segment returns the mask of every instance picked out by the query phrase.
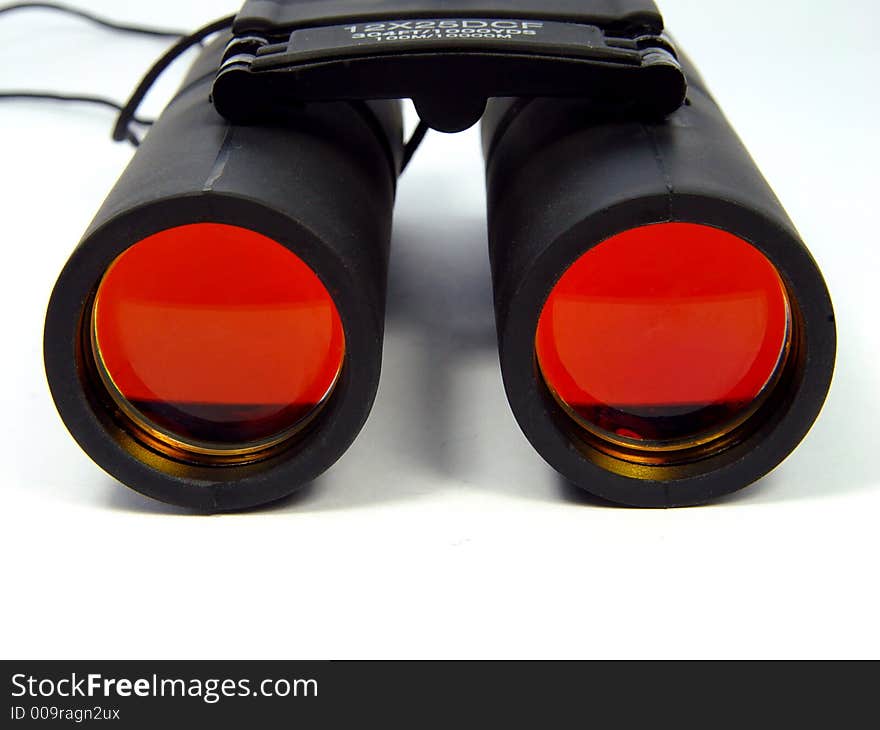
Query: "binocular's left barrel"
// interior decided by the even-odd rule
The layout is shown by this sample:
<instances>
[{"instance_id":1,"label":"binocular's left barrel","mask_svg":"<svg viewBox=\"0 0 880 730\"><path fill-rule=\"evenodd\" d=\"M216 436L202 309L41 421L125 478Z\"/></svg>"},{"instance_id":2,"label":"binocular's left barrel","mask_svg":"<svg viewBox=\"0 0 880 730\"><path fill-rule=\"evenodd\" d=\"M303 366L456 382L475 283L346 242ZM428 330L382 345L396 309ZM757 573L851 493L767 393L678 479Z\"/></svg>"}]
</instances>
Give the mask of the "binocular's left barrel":
<instances>
[{"instance_id":1,"label":"binocular's left barrel","mask_svg":"<svg viewBox=\"0 0 880 730\"><path fill-rule=\"evenodd\" d=\"M569 481L610 501L637 506L677 506L701 504L754 483L781 463L802 440L818 416L832 380L837 335L832 304L821 273L793 225L694 69L685 61L690 90L687 104L663 122L641 122L580 100L494 100L483 123L487 159L490 239L502 367L510 404L524 432L541 455Z\"/></svg>"},{"instance_id":2,"label":"binocular's left barrel","mask_svg":"<svg viewBox=\"0 0 880 730\"><path fill-rule=\"evenodd\" d=\"M111 475L140 492L166 502L211 511L243 509L279 500L320 475L347 450L366 421L377 391L381 364L392 209L403 150L401 109L398 102L316 104L294 108L271 125L252 127L229 125L210 104L210 90L226 39L221 39L202 52L181 89L150 132L61 274L48 308L44 354L50 388L64 422L84 450Z\"/></svg>"}]
</instances>

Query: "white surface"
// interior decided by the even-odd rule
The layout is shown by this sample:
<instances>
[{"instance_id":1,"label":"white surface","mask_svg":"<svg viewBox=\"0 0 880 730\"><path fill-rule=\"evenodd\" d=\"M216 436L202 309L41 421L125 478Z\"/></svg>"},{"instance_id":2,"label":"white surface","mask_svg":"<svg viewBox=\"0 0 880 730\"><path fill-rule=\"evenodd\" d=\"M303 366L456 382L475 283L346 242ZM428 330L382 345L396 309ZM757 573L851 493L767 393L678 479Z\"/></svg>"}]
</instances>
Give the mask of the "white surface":
<instances>
[{"instance_id":1,"label":"white surface","mask_svg":"<svg viewBox=\"0 0 880 730\"><path fill-rule=\"evenodd\" d=\"M0 499L0 657L11 658L798 657L880 656L878 405L877 209L878 97L873 80L880 7L876 2L664 0L668 23L696 60L807 240L833 288L840 326L840 366L824 417L797 454L759 486L709 508L656 512L599 507L567 490L521 436L504 398L495 349L486 248L482 162L475 130L453 138L432 134L401 184L397 214L385 369L376 410L357 444L325 478L294 500L267 510L239 516L197 518L140 498L104 475L73 442L54 411L41 370L41 328L49 292L68 255L132 153L107 141L112 116L100 109L3 102L0 108L0 196L3 225L2 310L4 338L0 440L6 450ZM155 41L121 37L43 12L0 17L0 87L35 87L100 92L123 98L161 46ZM190 28L235 8L235 0L79 0L81 6L119 18ZM184 69L177 67L150 101L151 112L159 109Z\"/></svg>"}]
</instances>

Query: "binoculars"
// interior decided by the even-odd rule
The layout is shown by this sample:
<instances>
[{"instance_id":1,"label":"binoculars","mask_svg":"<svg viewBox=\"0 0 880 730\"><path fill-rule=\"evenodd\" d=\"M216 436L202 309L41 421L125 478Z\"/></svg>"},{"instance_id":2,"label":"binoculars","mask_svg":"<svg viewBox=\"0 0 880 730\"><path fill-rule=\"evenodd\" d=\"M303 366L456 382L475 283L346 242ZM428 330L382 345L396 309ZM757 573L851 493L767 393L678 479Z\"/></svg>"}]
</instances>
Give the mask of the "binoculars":
<instances>
[{"instance_id":1,"label":"binoculars","mask_svg":"<svg viewBox=\"0 0 880 730\"><path fill-rule=\"evenodd\" d=\"M229 28L205 44L177 95L158 119L68 262L51 297L45 332L45 361L51 392L68 430L96 463L124 484L155 499L208 511L240 510L282 499L330 468L353 442L370 413L380 378L392 214L397 180L407 158L400 99L412 99L425 126L448 133L481 123L487 171L489 236L501 367L512 411L535 450L571 483L613 503L645 507L697 506L752 484L778 466L800 443L818 416L831 384L837 343L833 307L820 271L780 204L688 59L676 48L651 0L434 0L248 0Z\"/></svg>"}]
</instances>

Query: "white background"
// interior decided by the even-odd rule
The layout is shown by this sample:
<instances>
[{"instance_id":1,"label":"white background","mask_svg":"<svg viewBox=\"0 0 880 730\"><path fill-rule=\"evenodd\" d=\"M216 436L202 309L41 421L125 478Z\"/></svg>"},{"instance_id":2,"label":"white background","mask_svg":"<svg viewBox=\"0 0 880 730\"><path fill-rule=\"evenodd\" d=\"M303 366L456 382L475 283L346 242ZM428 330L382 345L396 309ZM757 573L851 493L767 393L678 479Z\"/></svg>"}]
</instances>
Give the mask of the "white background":
<instances>
[{"instance_id":1,"label":"white background","mask_svg":"<svg viewBox=\"0 0 880 730\"><path fill-rule=\"evenodd\" d=\"M829 280L840 322L840 363L831 397L820 422L797 454L758 486L711 507L676 511L638 511L599 506L566 488L521 436L504 398L495 345L486 244L482 163L476 130L454 137L432 134L401 183L395 228L386 360L379 398L370 422L355 446L328 475L291 502L250 514L205 518L153 503L121 487L92 464L67 434L50 401L41 363L42 322L51 287L71 251L132 152L108 141L111 114L101 109L0 101L0 210L2 214L2 380L0 534L0 657L12 658L870 657L880 657L880 475L877 209L878 116L876 28L880 25L880 3L870 0L829 3L803 0L661 0L669 25L697 62L807 240ZM157 41L113 35L75 20L30 11L0 18L0 87L99 92L122 99L162 47ZM79 0L79 5L118 18L189 29L236 8L235 0ZM176 67L151 98L148 111L157 112L185 69Z\"/></svg>"}]
</instances>

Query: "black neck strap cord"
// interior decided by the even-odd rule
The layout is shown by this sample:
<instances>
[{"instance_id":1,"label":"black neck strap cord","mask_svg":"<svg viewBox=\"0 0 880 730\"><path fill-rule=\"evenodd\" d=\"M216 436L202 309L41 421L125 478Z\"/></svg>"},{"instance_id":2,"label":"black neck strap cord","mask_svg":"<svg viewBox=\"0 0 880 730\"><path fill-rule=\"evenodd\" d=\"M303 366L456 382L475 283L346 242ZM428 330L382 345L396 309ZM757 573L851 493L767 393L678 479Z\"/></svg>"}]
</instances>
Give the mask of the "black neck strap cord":
<instances>
[{"instance_id":1,"label":"black neck strap cord","mask_svg":"<svg viewBox=\"0 0 880 730\"><path fill-rule=\"evenodd\" d=\"M122 106L113 133L113 139L118 142L127 139L132 122L137 122L137 112L146 95L168 67L184 53L194 46L202 44L206 39L215 34L231 28L237 15L230 15L215 21L190 34L180 38L154 65L144 77L126 104ZM421 121L405 146L401 171L405 170L423 141L429 130L428 125Z\"/></svg>"},{"instance_id":2,"label":"black neck strap cord","mask_svg":"<svg viewBox=\"0 0 880 730\"><path fill-rule=\"evenodd\" d=\"M111 31L134 34L163 39L177 38L185 34L178 31L147 26L123 24L97 16L85 11L61 3L47 2L19 2L0 7L0 15L23 10L48 10L78 18Z\"/></svg>"},{"instance_id":3,"label":"black neck strap cord","mask_svg":"<svg viewBox=\"0 0 880 730\"><path fill-rule=\"evenodd\" d=\"M141 140L132 129L133 125L150 126L154 121L138 116L138 111L146 96L163 73L182 55L191 48L201 45L211 36L232 27L236 15L230 15L214 21L191 33L146 26L125 24L106 19L60 3L36 2L23 2L0 7L0 15L22 10L49 10L76 17L108 30L167 40L172 38L175 42L155 63L140 82L128 100L123 104L108 98L89 94L67 94L45 91L28 90L16 91L0 91L0 100L36 100L93 104L116 110L118 114L112 133L113 140L118 142L127 141L137 148ZM427 133L429 127L421 121L405 147L403 163L403 170L408 165Z\"/></svg>"},{"instance_id":4,"label":"black neck strap cord","mask_svg":"<svg viewBox=\"0 0 880 730\"><path fill-rule=\"evenodd\" d=\"M127 133L133 121L137 119L136 114L145 97L156 82L172 63L191 48L202 44L207 38L226 29L231 28L236 16L230 15L215 21L190 34L181 37L161 56L147 73L138 85L129 100L122 106L113 131L112 136L114 141L124 141L127 137Z\"/></svg>"},{"instance_id":5,"label":"black neck strap cord","mask_svg":"<svg viewBox=\"0 0 880 730\"><path fill-rule=\"evenodd\" d=\"M51 11L83 20L106 30L164 40L180 38L184 33L180 31L146 26L125 24L106 19L76 8L59 3L39 2L21 2L0 7L0 16L20 11ZM115 100L92 94L63 93L38 90L0 90L0 100L14 101L27 100L87 104L100 106L121 112L124 106ZM139 145L140 140L131 127L135 125L149 127L153 121L134 115L121 137L135 146Z\"/></svg>"}]
</instances>

